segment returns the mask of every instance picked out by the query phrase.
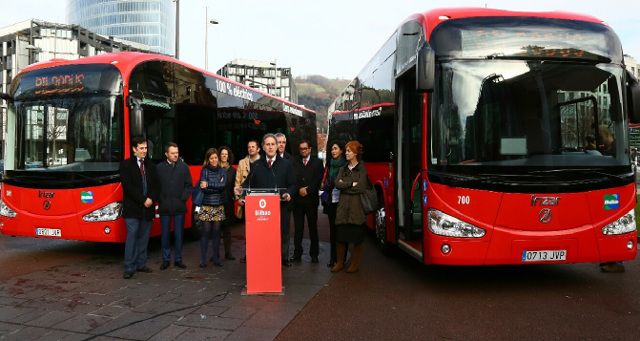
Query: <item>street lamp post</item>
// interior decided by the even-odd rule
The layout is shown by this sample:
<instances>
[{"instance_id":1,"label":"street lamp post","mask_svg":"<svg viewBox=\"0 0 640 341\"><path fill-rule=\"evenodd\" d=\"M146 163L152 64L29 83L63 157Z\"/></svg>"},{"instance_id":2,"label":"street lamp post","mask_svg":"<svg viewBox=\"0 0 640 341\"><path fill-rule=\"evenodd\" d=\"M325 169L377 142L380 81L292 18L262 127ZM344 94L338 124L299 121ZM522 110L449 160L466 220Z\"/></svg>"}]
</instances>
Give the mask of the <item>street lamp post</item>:
<instances>
[{"instance_id":1,"label":"street lamp post","mask_svg":"<svg viewBox=\"0 0 640 341\"><path fill-rule=\"evenodd\" d=\"M176 16L175 37L175 58L179 60L179 30L180 26L179 22L180 16L179 12L180 8L179 4L179 0L173 0L176 4Z\"/></svg>"},{"instance_id":2,"label":"street lamp post","mask_svg":"<svg viewBox=\"0 0 640 341\"><path fill-rule=\"evenodd\" d=\"M204 55L205 61L205 70L208 70L208 30L209 24L215 25L219 24L217 23L219 22L213 19L210 20L208 17L208 8L209 7L205 6L205 44L204 48L205 56Z\"/></svg>"}]
</instances>

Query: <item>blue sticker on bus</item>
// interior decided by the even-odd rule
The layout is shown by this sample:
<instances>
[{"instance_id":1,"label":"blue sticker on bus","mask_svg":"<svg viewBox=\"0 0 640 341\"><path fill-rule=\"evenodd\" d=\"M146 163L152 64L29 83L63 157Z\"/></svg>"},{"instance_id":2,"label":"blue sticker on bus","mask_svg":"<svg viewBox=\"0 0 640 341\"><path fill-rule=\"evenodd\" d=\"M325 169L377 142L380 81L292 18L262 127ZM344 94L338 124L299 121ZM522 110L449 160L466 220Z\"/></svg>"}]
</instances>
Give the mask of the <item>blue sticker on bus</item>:
<instances>
[{"instance_id":1,"label":"blue sticker on bus","mask_svg":"<svg viewBox=\"0 0 640 341\"><path fill-rule=\"evenodd\" d=\"M619 194L605 194L604 197L604 210L609 210L618 209L619 207Z\"/></svg>"},{"instance_id":2,"label":"blue sticker on bus","mask_svg":"<svg viewBox=\"0 0 640 341\"><path fill-rule=\"evenodd\" d=\"M427 180L423 180L423 191L426 191L428 187Z\"/></svg>"},{"instance_id":3,"label":"blue sticker on bus","mask_svg":"<svg viewBox=\"0 0 640 341\"><path fill-rule=\"evenodd\" d=\"M93 195L92 191L81 191L80 195L81 197L81 203L85 204L89 203L93 203Z\"/></svg>"}]
</instances>

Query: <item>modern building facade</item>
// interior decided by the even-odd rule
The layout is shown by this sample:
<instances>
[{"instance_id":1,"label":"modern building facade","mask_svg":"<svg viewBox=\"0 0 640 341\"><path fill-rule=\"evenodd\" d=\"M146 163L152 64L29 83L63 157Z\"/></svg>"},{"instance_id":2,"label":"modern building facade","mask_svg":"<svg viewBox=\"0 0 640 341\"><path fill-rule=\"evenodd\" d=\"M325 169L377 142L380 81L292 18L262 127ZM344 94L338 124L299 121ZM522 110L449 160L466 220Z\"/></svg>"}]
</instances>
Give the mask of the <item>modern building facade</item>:
<instances>
[{"instance_id":1,"label":"modern building facade","mask_svg":"<svg viewBox=\"0 0 640 341\"><path fill-rule=\"evenodd\" d=\"M175 55L175 29L176 11L174 2L170 0L68 0L67 9L67 21L72 24L77 24L99 34L109 37L114 37L150 46L151 51L168 55Z\"/></svg>"},{"instance_id":2,"label":"modern building facade","mask_svg":"<svg viewBox=\"0 0 640 341\"><path fill-rule=\"evenodd\" d=\"M624 57L624 62L626 67L636 78L640 79L640 66L634 57L625 54Z\"/></svg>"},{"instance_id":3,"label":"modern building facade","mask_svg":"<svg viewBox=\"0 0 640 341\"><path fill-rule=\"evenodd\" d=\"M145 45L129 42L114 38L112 39L104 37L79 26L53 23L31 19L0 29L0 92L8 93L11 80L25 67L36 62L59 58L60 59L74 59L106 53L125 51L134 51L149 52L149 48ZM2 130L0 134L0 149L4 146L5 133L4 124L6 120L6 103L0 99L0 115ZM0 150L0 156L4 154Z\"/></svg>"},{"instance_id":4,"label":"modern building facade","mask_svg":"<svg viewBox=\"0 0 640 341\"><path fill-rule=\"evenodd\" d=\"M217 74L268 93L274 96L279 97L297 103L298 99L297 91L292 77L291 68L283 67L278 67L275 62L268 62L244 59L235 59L227 64L217 71Z\"/></svg>"}]
</instances>

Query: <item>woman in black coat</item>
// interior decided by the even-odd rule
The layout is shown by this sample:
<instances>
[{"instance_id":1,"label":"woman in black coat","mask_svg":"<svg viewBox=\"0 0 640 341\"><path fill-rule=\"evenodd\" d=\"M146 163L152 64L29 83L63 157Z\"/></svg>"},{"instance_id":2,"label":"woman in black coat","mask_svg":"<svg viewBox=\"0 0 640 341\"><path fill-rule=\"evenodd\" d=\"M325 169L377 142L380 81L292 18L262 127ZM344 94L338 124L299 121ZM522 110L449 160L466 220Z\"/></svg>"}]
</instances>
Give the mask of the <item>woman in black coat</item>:
<instances>
[{"instance_id":1,"label":"woman in black coat","mask_svg":"<svg viewBox=\"0 0 640 341\"><path fill-rule=\"evenodd\" d=\"M335 222L338 203L340 194L339 190L335 188L335 181L339 172L340 168L345 166L347 162L344 156L344 147L339 141L331 144L330 155L332 156L327 160L323 180L322 194L321 198L323 207L323 212L327 214L330 228L330 260L327 266L331 268L335 265L337 256L336 253L336 238L337 234Z\"/></svg>"},{"instance_id":2,"label":"woman in black coat","mask_svg":"<svg viewBox=\"0 0 640 341\"><path fill-rule=\"evenodd\" d=\"M236 260L231 251L231 227L234 222L234 180L236 176L236 170L232 165L234 161L234 156L232 150L227 146L223 146L219 148L220 158L220 166L227 171L227 178L232 180L227 182L227 186L225 189L226 202L224 206L226 219L224 221L222 225L222 234L224 249L225 259L230 260Z\"/></svg>"}]
</instances>

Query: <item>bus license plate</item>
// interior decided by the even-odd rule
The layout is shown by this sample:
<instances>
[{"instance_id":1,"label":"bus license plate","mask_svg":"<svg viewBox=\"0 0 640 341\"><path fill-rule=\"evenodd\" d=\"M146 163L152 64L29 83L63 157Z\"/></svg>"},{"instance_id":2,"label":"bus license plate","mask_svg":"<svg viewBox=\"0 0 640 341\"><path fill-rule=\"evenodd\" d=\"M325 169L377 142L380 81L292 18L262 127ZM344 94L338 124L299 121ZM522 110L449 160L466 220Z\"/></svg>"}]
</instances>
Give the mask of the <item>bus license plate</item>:
<instances>
[{"instance_id":1,"label":"bus license plate","mask_svg":"<svg viewBox=\"0 0 640 341\"><path fill-rule=\"evenodd\" d=\"M36 234L37 236L56 237L61 237L61 229L41 228L36 228Z\"/></svg>"},{"instance_id":2,"label":"bus license plate","mask_svg":"<svg viewBox=\"0 0 640 341\"><path fill-rule=\"evenodd\" d=\"M522 254L522 262L534 262L557 261L566 261L567 251L565 250L546 250L528 251L524 250Z\"/></svg>"}]
</instances>

